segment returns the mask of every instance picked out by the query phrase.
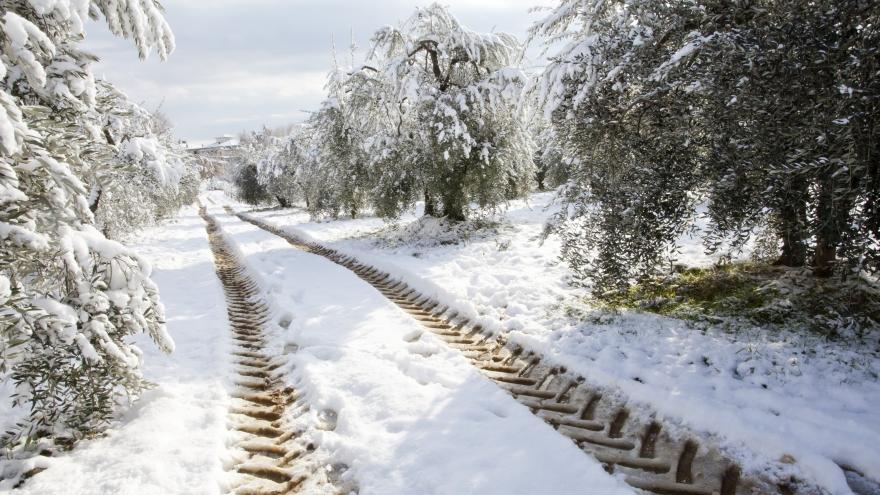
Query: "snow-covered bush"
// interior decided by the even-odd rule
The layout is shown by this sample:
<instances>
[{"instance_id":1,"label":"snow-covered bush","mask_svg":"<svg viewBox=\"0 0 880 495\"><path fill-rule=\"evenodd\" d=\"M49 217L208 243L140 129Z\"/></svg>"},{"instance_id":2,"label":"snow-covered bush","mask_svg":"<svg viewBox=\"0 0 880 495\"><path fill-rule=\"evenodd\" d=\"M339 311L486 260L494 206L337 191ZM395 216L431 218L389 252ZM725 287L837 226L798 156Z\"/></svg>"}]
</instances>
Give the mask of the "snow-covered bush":
<instances>
[{"instance_id":1,"label":"snow-covered bush","mask_svg":"<svg viewBox=\"0 0 880 495\"><path fill-rule=\"evenodd\" d=\"M554 189L566 183L571 178L572 158L566 154L565 150L549 122L540 115L534 115L530 128L536 145L536 149L534 161L536 170L535 179L538 190L545 190Z\"/></svg>"},{"instance_id":2,"label":"snow-covered bush","mask_svg":"<svg viewBox=\"0 0 880 495\"><path fill-rule=\"evenodd\" d=\"M672 106L687 108L697 97L694 92L676 91L667 80L656 80L652 74L690 37L688 24L698 7L684 2L656 3L645 1L603 3L584 0L569 0L563 2L532 30L550 39L567 38L571 40L553 57L539 84L539 96L545 104L555 135L577 161L564 194L570 207L561 211L576 218L561 229L564 242L563 252L578 275L592 280L599 291L626 284L632 277L650 274L662 262L665 247L679 236L693 210L695 199L691 193L698 184L695 163L701 136L691 132L686 123L695 119L695 112L667 111Z\"/></svg>"},{"instance_id":3,"label":"snow-covered bush","mask_svg":"<svg viewBox=\"0 0 880 495\"><path fill-rule=\"evenodd\" d=\"M182 176L174 183L160 182L154 174L144 169L128 170L120 173L111 185L105 186L99 207L95 213L96 225L109 238L119 238L148 226L154 225L164 219L172 217L185 205L193 204L196 200L201 180L197 169L193 167L185 167Z\"/></svg>"},{"instance_id":4,"label":"snow-covered bush","mask_svg":"<svg viewBox=\"0 0 880 495\"><path fill-rule=\"evenodd\" d=\"M5 0L0 3L0 213L0 373L17 383L15 402L29 413L18 429L3 438L9 446L24 446L28 440L44 437L72 440L103 427L124 402L134 397L145 384L139 372L141 352L127 340L134 333L147 332L161 349L169 352L174 346L165 329L163 310L147 264L124 246L109 240L95 228L88 194L116 157L104 140L98 140L100 129L96 124L98 90L89 65L96 59L78 47L87 17L104 18L113 33L133 40L143 58L153 49L163 58L173 49L173 37L157 2L140 0L44 1Z\"/></svg>"},{"instance_id":5,"label":"snow-covered bush","mask_svg":"<svg viewBox=\"0 0 880 495\"><path fill-rule=\"evenodd\" d=\"M367 205L372 183L368 168L368 159L362 141L363 136L354 125L349 113L348 102L340 85L335 84L336 79L332 76L330 84L331 97L324 101L321 107L312 117L309 122L314 134L312 141L314 161L310 176L311 180L318 182L319 186L309 188L318 195L310 198L310 210L317 214L324 213L336 218L341 212L355 218Z\"/></svg>"},{"instance_id":6,"label":"snow-covered bush","mask_svg":"<svg viewBox=\"0 0 880 495\"><path fill-rule=\"evenodd\" d=\"M258 181L258 170L256 166L252 164L245 164L236 169L234 177L234 183L236 187L236 194L238 199L246 203L253 205L260 205L269 201L271 197L264 186Z\"/></svg>"}]
</instances>

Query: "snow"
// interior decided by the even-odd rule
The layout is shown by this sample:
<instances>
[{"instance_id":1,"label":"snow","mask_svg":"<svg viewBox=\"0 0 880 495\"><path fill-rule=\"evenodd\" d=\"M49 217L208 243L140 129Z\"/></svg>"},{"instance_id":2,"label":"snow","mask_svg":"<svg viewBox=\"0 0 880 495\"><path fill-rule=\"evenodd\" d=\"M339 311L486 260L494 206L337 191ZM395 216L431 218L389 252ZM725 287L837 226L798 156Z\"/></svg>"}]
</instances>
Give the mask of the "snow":
<instances>
[{"instance_id":1,"label":"snow","mask_svg":"<svg viewBox=\"0 0 880 495\"><path fill-rule=\"evenodd\" d=\"M174 223L142 233L133 249L142 254L154 267L153 278L161 290L167 313L168 330L178 346L172 355L163 354L146 334L134 339L143 354L145 377L156 384L102 437L81 442L71 453L48 459L47 470L29 480L18 492L23 495L110 494L178 494L183 495L220 493L225 476L223 463L226 455L228 397L226 391L229 361L228 333L223 292L215 273L203 222L191 206ZM8 404L0 404L0 414L6 419ZM8 381L2 395L5 400L10 391Z\"/></svg>"},{"instance_id":2,"label":"snow","mask_svg":"<svg viewBox=\"0 0 880 495\"><path fill-rule=\"evenodd\" d=\"M3 151L9 155L13 155L19 152L21 147L17 135L23 134L22 114L15 104L11 96L4 91L0 91L0 143L3 147ZM0 193L0 202L21 201L25 195L16 189L17 185L17 177L9 163L0 163L0 168L8 178ZM6 74L5 64L0 63L0 79L4 78Z\"/></svg>"},{"instance_id":3,"label":"snow","mask_svg":"<svg viewBox=\"0 0 880 495\"><path fill-rule=\"evenodd\" d=\"M711 41L715 37L714 33L707 36L701 36L699 32L695 31L686 36L690 40L669 57L670 58L659 66L652 75L652 79L659 80L663 78L684 59L690 56L697 51L704 45Z\"/></svg>"},{"instance_id":4,"label":"snow","mask_svg":"<svg viewBox=\"0 0 880 495\"><path fill-rule=\"evenodd\" d=\"M633 493L622 481L607 474L599 464L477 372L462 356L425 331L422 326L350 272L322 258L293 249L285 242L214 208L221 226L248 268L265 289L277 325L268 349L287 355L286 378L312 406L309 413L294 419L334 463L349 465L348 474L361 494L481 494L582 493L585 486L607 495ZM136 342L143 350L145 376L156 384L102 437L81 441L73 451L53 458L38 458L33 464L47 469L30 479L19 492L24 495L99 494L204 494L225 492L231 478L224 470L235 454L226 447L234 438L228 423L229 333L222 290L215 273L203 223L191 206L174 223L145 232L134 247L151 264L167 310L168 328L178 347L170 357L163 354L142 335ZM221 193L212 190L202 199L211 206ZM11 392L8 382L1 382L4 401ZM3 419L9 418L8 404L0 402Z\"/></svg>"},{"instance_id":5,"label":"snow","mask_svg":"<svg viewBox=\"0 0 880 495\"><path fill-rule=\"evenodd\" d=\"M6 303L11 295L11 284L9 279L4 275L0 274L0 304Z\"/></svg>"},{"instance_id":6,"label":"snow","mask_svg":"<svg viewBox=\"0 0 880 495\"><path fill-rule=\"evenodd\" d=\"M26 246L32 249L44 249L48 248L49 242L46 236L23 227L16 225L0 222L0 240L9 242L12 244L20 246Z\"/></svg>"},{"instance_id":7,"label":"snow","mask_svg":"<svg viewBox=\"0 0 880 495\"><path fill-rule=\"evenodd\" d=\"M597 310L584 300L585 291L567 285L568 268L559 260L559 240L552 236L544 241L540 235L545 221L555 210L552 193L534 194L529 201L513 201L500 224L468 232L465 242L439 236L447 229L433 220L415 222L415 215L405 216L399 225L387 225L375 218L314 223L303 211L295 210L260 211L253 216L376 266L491 329L546 354L596 384L610 386L629 394L635 407L647 404L669 423L714 435L728 453L739 459L746 470L757 470L782 459L795 461L776 465L773 475L782 478L792 475L817 482L833 493L850 493L838 464L856 469L875 481L880 480L880 404L880 366L875 343L831 342L802 331L769 331L759 328L731 332L715 327L700 330L683 321L640 312L613 314ZM712 262L693 238L683 238L679 262L704 265ZM308 277L315 284L322 278Z\"/></svg>"},{"instance_id":8,"label":"snow","mask_svg":"<svg viewBox=\"0 0 880 495\"><path fill-rule=\"evenodd\" d=\"M361 494L480 494L583 493L584 487L603 494L633 493L623 482L606 474L599 464L477 372L458 352L452 350L351 272L320 257L296 250L280 238L213 209L226 237L233 242L256 280L260 281L280 323L283 340L274 343L278 351L298 349L291 357L289 379L311 406L315 423L335 416L335 430L315 433L315 439L334 461L348 465Z\"/></svg>"},{"instance_id":9,"label":"snow","mask_svg":"<svg viewBox=\"0 0 880 495\"><path fill-rule=\"evenodd\" d=\"M37 87L43 87L46 83L46 72L34 53L26 46L30 44L38 49L44 50L50 54L54 54L55 48L51 41L39 28L29 21L12 12L6 12L3 18L3 30L10 41L10 51L26 75L29 81Z\"/></svg>"},{"instance_id":10,"label":"snow","mask_svg":"<svg viewBox=\"0 0 880 495\"><path fill-rule=\"evenodd\" d=\"M231 135L224 135L211 140L198 140L187 142L186 149L191 152L196 152L206 150L217 149L234 148L240 146L241 142L239 138Z\"/></svg>"},{"instance_id":11,"label":"snow","mask_svg":"<svg viewBox=\"0 0 880 495\"><path fill-rule=\"evenodd\" d=\"M71 22L71 31L74 33L80 33L84 32L84 21L88 16L89 4L89 0L28 0L28 2L37 13L42 16L52 13L53 11L63 19Z\"/></svg>"},{"instance_id":12,"label":"snow","mask_svg":"<svg viewBox=\"0 0 880 495\"><path fill-rule=\"evenodd\" d=\"M713 328L698 331L681 321L640 313L611 314L599 312L584 302L585 291L567 285L567 268L559 259L559 239L541 237L545 219L555 211L550 192L512 203L500 219L453 225L409 215L396 225L375 218L316 222L297 209L259 211L252 215L365 260L473 317L486 327L540 351L595 384L610 386L628 395L635 415L652 408L672 431L685 427L709 434L748 471L762 470L774 460L773 474L781 479L793 475L819 483L831 493L851 494L838 463L857 470L876 482L880 465L878 362L870 349L812 340L798 333L767 334L759 329L732 334ZM203 193L203 198L242 262L262 288L273 315L268 350L287 356L284 378L304 396L311 412L294 419L334 464L348 465L346 475L362 494L482 494L582 493L585 487L602 494L632 493L631 489L484 377L463 358L353 273L325 259L294 249L285 241L223 212L221 205L231 203L220 190ZM102 437L81 442L74 451L38 463L49 468L26 483L20 494L202 494L223 492L230 478L224 469L231 460L228 420L229 335L222 289L216 276L202 220L191 206L173 223L144 232L132 249L142 254L161 291L176 352L166 357L144 334L135 339L143 354L146 377L157 384ZM9 411L10 383L0 385L0 411L6 427L19 411ZM698 251L691 241L683 239L683 253Z\"/></svg>"},{"instance_id":13,"label":"snow","mask_svg":"<svg viewBox=\"0 0 880 495\"><path fill-rule=\"evenodd\" d=\"M163 145L159 140L153 137L146 138L140 137L133 137L122 142L122 154L128 159L136 163L142 163L154 176L158 183L164 186L176 186L184 172L185 164L178 158L167 154Z\"/></svg>"}]
</instances>

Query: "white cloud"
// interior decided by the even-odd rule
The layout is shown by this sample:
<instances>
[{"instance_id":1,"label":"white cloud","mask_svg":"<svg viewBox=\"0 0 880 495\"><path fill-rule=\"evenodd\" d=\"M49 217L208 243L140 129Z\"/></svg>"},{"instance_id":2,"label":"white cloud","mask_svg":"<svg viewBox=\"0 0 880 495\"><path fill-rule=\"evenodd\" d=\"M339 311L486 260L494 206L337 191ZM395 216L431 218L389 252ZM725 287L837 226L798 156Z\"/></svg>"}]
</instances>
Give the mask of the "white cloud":
<instances>
[{"instance_id":1,"label":"white cloud","mask_svg":"<svg viewBox=\"0 0 880 495\"><path fill-rule=\"evenodd\" d=\"M152 107L160 104L176 124L179 136L195 140L241 130L302 120L308 115L301 110L314 110L322 99L326 73L329 69L331 36L336 39L341 52L345 51L351 32L363 52L372 33L383 25L395 23L411 14L415 4L402 0L368 2L360 0L168 0L163 2L177 39L177 49L168 62L160 63L155 57L145 62L138 61L135 50L128 42L113 38L102 26L90 25L87 48L103 58L95 70L115 83L135 100ZM504 31L523 36L533 19L526 11L534 5L546 4L552 0L441 0L471 29Z\"/></svg>"}]
</instances>

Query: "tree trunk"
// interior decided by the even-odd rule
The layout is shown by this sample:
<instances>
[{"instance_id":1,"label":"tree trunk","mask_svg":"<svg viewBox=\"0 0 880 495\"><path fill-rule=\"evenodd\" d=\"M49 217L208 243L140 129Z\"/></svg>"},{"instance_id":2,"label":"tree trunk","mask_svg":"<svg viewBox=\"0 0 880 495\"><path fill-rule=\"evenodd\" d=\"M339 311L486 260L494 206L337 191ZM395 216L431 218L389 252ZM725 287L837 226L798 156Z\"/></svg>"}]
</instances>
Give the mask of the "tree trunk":
<instances>
[{"instance_id":1,"label":"tree trunk","mask_svg":"<svg viewBox=\"0 0 880 495\"><path fill-rule=\"evenodd\" d=\"M833 272L834 263L836 259L836 246L830 245L826 239L818 239L815 251L813 265L813 272L816 277L830 277Z\"/></svg>"},{"instance_id":2,"label":"tree trunk","mask_svg":"<svg viewBox=\"0 0 880 495\"><path fill-rule=\"evenodd\" d=\"M537 189L539 191L545 191L545 182L547 173L547 169L542 166L537 169L535 176Z\"/></svg>"},{"instance_id":3,"label":"tree trunk","mask_svg":"<svg viewBox=\"0 0 880 495\"><path fill-rule=\"evenodd\" d=\"M444 179L444 187L441 193L443 212L443 216L454 221L465 221L468 207L469 199L465 191L465 186L468 168L468 162L458 162Z\"/></svg>"},{"instance_id":4,"label":"tree trunk","mask_svg":"<svg viewBox=\"0 0 880 495\"><path fill-rule=\"evenodd\" d=\"M437 206L435 201L432 195L425 189L424 196L424 215L431 216L437 216Z\"/></svg>"},{"instance_id":5,"label":"tree trunk","mask_svg":"<svg viewBox=\"0 0 880 495\"><path fill-rule=\"evenodd\" d=\"M833 176L830 170L825 170L820 173L819 182L819 189L816 210L816 243L813 261L813 272L816 277L827 277L832 274L837 256L837 249L840 243L842 235L842 220L841 215L846 216L845 205L841 204L843 200L836 189L839 185Z\"/></svg>"},{"instance_id":6,"label":"tree trunk","mask_svg":"<svg viewBox=\"0 0 880 495\"><path fill-rule=\"evenodd\" d=\"M466 220L466 216L465 216L463 208L448 208L444 207L444 212L443 216L450 220L454 221L459 222Z\"/></svg>"},{"instance_id":7,"label":"tree trunk","mask_svg":"<svg viewBox=\"0 0 880 495\"><path fill-rule=\"evenodd\" d=\"M103 188L98 184L96 184L93 189L92 194L90 200L89 208L93 215L97 212L99 205L103 192Z\"/></svg>"},{"instance_id":8,"label":"tree trunk","mask_svg":"<svg viewBox=\"0 0 880 495\"><path fill-rule=\"evenodd\" d=\"M781 256L774 264L779 266L800 267L806 265L807 251L806 240L807 236L806 225L807 221L806 184L804 180L795 178L789 181L787 190L783 195L779 215L781 223L781 228L779 234L783 242Z\"/></svg>"},{"instance_id":9,"label":"tree trunk","mask_svg":"<svg viewBox=\"0 0 880 495\"><path fill-rule=\"evenodd\" d=\"M461 191L449 191L443 195L443 216L454 221L464 221L466 217L467 200Z\"/></svg>"},{"instance_id":10,"label":"tree trunk","mask_svg":"<svg viewBox=\"0 0 880 495\"><path fill-rule=\"evenodd\" d=\"M797 267L803 267L806 263L806 255L807 251L805 243L800 239L792 237L783 237L783 244L780 256L773 264L776 266Z\"/></svg>"},{"instance_id":11,"label":"tree trunk","mask_svg":"<svg viewBox=\"0 0 880 495\"><path fill-rule=\"evenodd\" d=\"M290 205L288 201L284 197L276 195L276 199L281 207L284 208L288 208Z\"/></svg>"},{"instance_id":12,"label":"tree trunk","mask_svg":"<svg viewBox=\"0 0 880 495\"><path fill-rule=\"evenodd\" d=\"M830 228L822 229L817 236L817 241L814 262L814 275L823 277L832 276L835 266L838 259L845 260L849 259L847 249L852 241L848 238L853 236L851 229L851 212L854 202L851 196L851 190L832 198L832 207L827 220L819 220L823 222L830 222ZM836 184L835 187L842 188L841 184ZM846 276L845 272L841 275Z\"/></svg>"}]
</instances>

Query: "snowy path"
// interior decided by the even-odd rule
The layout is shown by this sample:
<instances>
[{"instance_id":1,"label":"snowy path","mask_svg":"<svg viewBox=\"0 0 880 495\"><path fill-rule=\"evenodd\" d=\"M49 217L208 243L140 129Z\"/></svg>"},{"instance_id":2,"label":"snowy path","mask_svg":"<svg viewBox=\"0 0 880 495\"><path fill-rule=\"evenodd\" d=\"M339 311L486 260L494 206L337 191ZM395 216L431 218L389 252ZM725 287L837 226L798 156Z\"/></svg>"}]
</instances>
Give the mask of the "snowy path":
<instances>
[{"instance_id":1,"label":"snowy path","mask_svg":"<svg viewBox=\"0 0 880 495\"><path fill-rule=\"evenodd\" d=\"M621 481L608 475L597 462L582 453L578 448L483 377L457 352L452 350L348 270L319 257L292 249L284 240L214 209L213 213L227 237L239 249L239 257L250 269L251 276L264 288L284 337L274 344L278 350L299 348L290 358L290 382L312 407L313 423L335 418L333 431L314 431L314 441L336 462L346 464L361 494L519 494L632 493Z\"/></svg>"},{"instance_id":2,"label":"snowy path","mask_svg":"<svg viewBox=\"0 0 880 495\"><path fill-rule=\"evenodd\" d=\"M310 404L307 412L294 405L262 433L317 446L323 457L308 469L325 469L329 478L338 466L342 476L336 487L353 486L363 495L560 494L599 493L609 495L633 493L623 481L608 475L599 464L480 375L462 356L448 347L352 273L322 258L294 250L284 241L230 216L217 214L218 222L250 277L267 290L262 295L270 310L264 344L268 367L296 392L295 401ZM145 355L145 375L157 385L102 438L81 442L71 453L51 459L47 470L30 479L18 493L39 495L115 495L218 494L236 490L262 494L257 484L242 484L242 466L272 462L284 453L255 448L259 440L241 435L241 395L249 381L235 376L242 364L232 362L243 334L229 331L240 326L234 311L231 322L202 219L190 207L172 224L144 232L136 247L151 263L167 309L169 329L177 344L175 354L163 356L148 342L140 342ZM295 472L291 470L254 472L259 478ZM233 298L231 309L244 301Z\"/></svg>"},{"instance_id":3,"label":"snowy path","mask_svg":"<svg viewBox=\"0 0 880 495\"><path fill-rule=\"evenodd\" d=\"M25 495L123 495L218 494L220 490L226 446L228 396L225 381L228 371L228 329L222 289L216 275L202 220L193 208L186 208L176 223L147 231L141 235L135 249L154 265L154 279L159 286L167 311L169 331L176 343L176 351L167 357L142 335L138 343L144 354L146 377L158 386L147 392L105 437L80 443L70 454L51 459L47 470L29 480L18 493Z\"/></svg>"}]
</instances>

